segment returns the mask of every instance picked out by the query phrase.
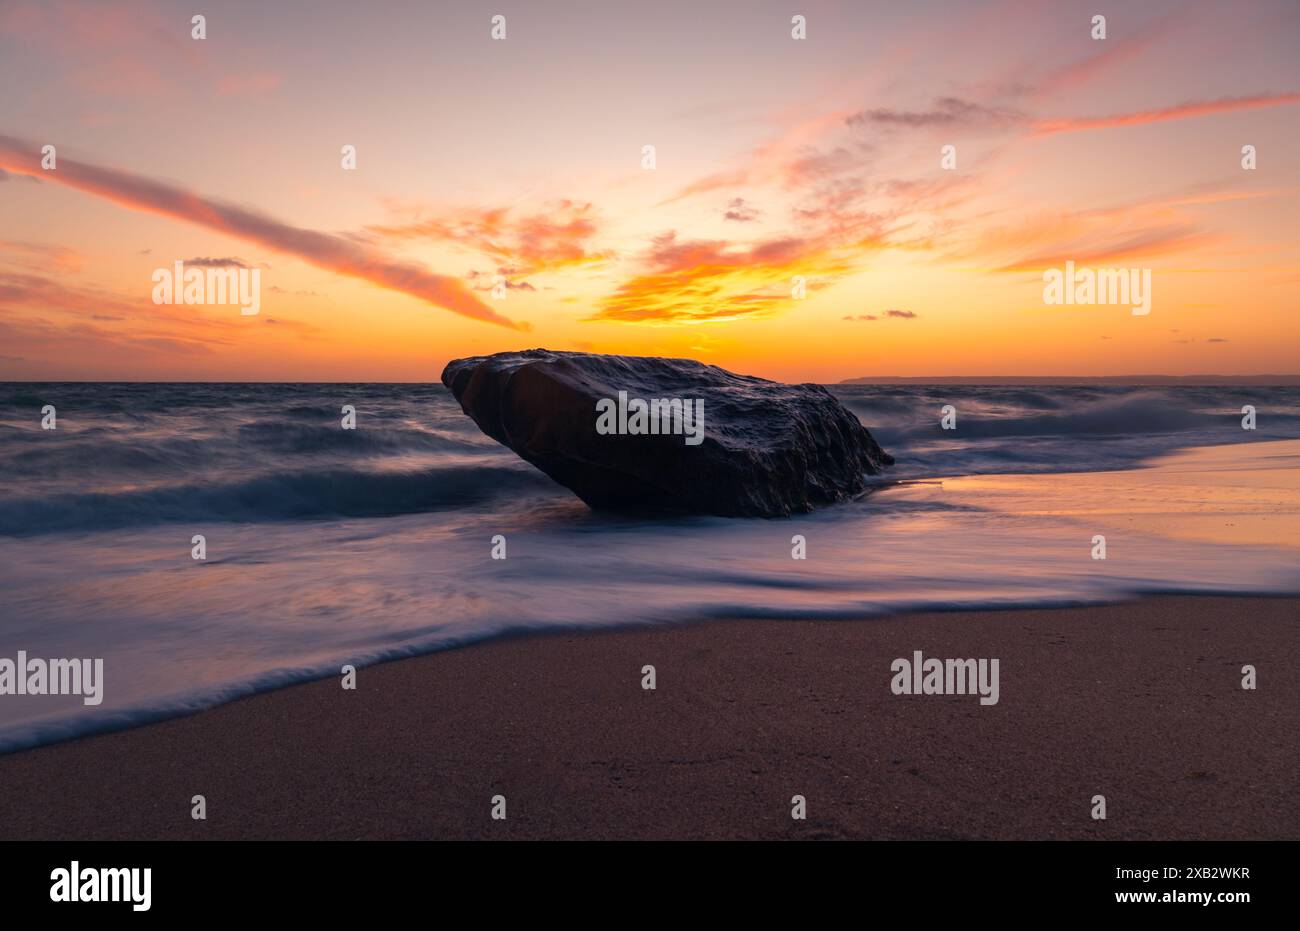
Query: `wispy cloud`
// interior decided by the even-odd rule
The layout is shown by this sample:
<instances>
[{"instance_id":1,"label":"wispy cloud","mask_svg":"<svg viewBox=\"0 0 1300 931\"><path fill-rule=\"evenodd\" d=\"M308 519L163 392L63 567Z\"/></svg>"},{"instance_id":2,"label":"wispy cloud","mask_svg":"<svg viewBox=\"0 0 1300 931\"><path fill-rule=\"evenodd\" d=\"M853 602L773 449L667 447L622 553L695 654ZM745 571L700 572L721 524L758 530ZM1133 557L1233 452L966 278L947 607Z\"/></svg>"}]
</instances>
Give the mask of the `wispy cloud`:
<instances>
[{"instance_id":1,"label":"wispy cloud","mask_svg":"<svg viewBox=\"0 0 1300 931\"><path fill-rule=\"evenodd\" d=\"M184 260L184 264L188 266L219 268L244 268L251 267L245 260L234 257L215 258L207 257L197 257Z\"/></svg>"},{"instance_id":2,"label":"wispy cloud","mask_svg":"<svg viewBox=\"0 0 1300 931\"><path fill-rule=\"evenodd\" d=\"M1214 100L1190 101L1167 107L1106 116L1038 120L1033 126L1033 135L1041 136L1062 133L1127 126L1143 125L1161 122L1300 103L1300 93L1280 93L1221 98Z\"/></svg>"},{"instance_id":3,"label":"wispy cloud","mask_svg":"<svg viewBox=\"0 0 1300 931\"><path fill-rule=\"evenodd\" d=\"M760 212L746 202L744 198L736 197L730 201L724 213L724 220L739 222L753 222L757 220Z\"/></svg>"},{"instance_id":4,"label":"wispy cloud","mask_svg":"<svg viewBox=\"0 0 1300 931\"><path fill-rule=\"evenodd\" d=\"M1183 253L1212 245L1221 239L1218 235L1202 229L1194 221L1182 219L1161 220L1134 216L1132 223L1110 226L1092 217L1076 215L1055 220L1046 217L1040 222L1033 222L1010 235L1022 237L1022 244L1032 250L1001 266L1000 271L1036 271L1060 265L1067 261L1090 264L1103 264L1135 259L1151 259L1166 255ZM990 236L984 243L985 247L996 248L997 236Z\"/></svg>"},{"instance_id":5,"label":"wispy cloud","mask_svg":"<svg viewBox=\"0 0 1300 931\"><path fill-rule=\"evenodd\" d=\"M38 178L21 175L13 174L0 169L0 182L5 182L11 180L20 180L33 183L40 183Z\"/></svg>"},{"instance_id":6,"label":"wispy cloud","mask_svg":"<svg viewBox=\"0 0 1300 931\"><path fill-rule=\"evenodd\" d=\"M55 360L70 352L87 352L98 358L135 358L140 354L158 358L170 356L209 356L230 345L242 334L241 318L204 317L178 309L130 299L94 286L66 283L63 278L37 274L0 272L0 339L23 347L27 359Z\"/></svg>"},{"instance_id":7,"label":"wispy cloud","mask_svg":"<svg viewBox=\"0 0 1300 931\"><path fill-rule=\"evenodd\" d=\"M15 173L41 177L102 198L125 207L192 223L302 260L317 267L397 291L461 315L515 329L528 328L493 311L456 278L435 274L416 264L396 259L356 240L341 236L292 226L248 209L219 202L169 184L59 156L57 171L42 171L39 166L40 145L0 134L0 167Z\"/></svg>"},{"instance_id":8,"label":"wispy cloud","mask_svg":"<svg viewBox=\"0 0 1300 931\"><path fill-rule=\"evenodd\" d=\"M862 110L848 116L844 121L849 127L866 126L887 126L909 128L992 126L1006 126L1023 122L1027 118L1023 113L1009 108L993 107L953 97L938 98L930 109L921 111L880 108Z\"/></svg>"},{"instance_id":9,"label":"wispy cloud","mask_svg":"<svg viewBox=\"0 0 1300 931\"><path fill-rule=\"evenodd\" d=\"M151 0L135 0L129 3L107 3L102 0L6 0L0 4L0 36L8 36L60 64L60 90L107 102L115 98L162 100L198 96L217 97L265 95L278 88L283 77L266 65L273 59L272 51L244 38L235 54L209 55L205 43L190 40L190 12L178 16L176 10ZM92 126L113 121L105 113L84 114L82 120Z\"/></svg>"},{"instance_id":10,"label":"wispy cloud","mask_svg":"<svg viewBox=\"0 0 1300 931\"><path fill-rule=\"evenodd\" d=\"M0 240L0 252L10 253L11 262L15 255L20 264L34 264L40 267L52 266L66 270L78 270L81 264L81 255L75 250L65 246L43 243L9 240Z\"/></svg>"},{"instance_id":11,"label":"wispy cloud","mask_svg":"<svg viewBox=\"0 0 1300 931\"><path fill-rule=\"evenodd\" d=\"M896 309L889 309L884 311L883 318L890 319L916 319L920 316L912 311ZM882 319L882 317L874 314L860 314L855 316L849 315L842 317L843 321L864 322L874 322Z\"/></svg>"},{"instance_id":12,"label":"wispy cloud","mask_svg":"<svg viewBox=\"0 0 1300 931\"><path fill-rule=\"evenodd\" d=\"M1130 63L1136 63L1175 27L1185 21L1188 11L1180 9L1120 34L1109 36L1104 43L1097 43L1102 49L1081 59L1058 66L1036 81L1032 89L1032 95L1037 100L1072 91L1120 69Z\"/></svg>"},{"instance_id":13,"label":"wispy cloud","mask_svg":"<svg viewBox=\"0 0 1300 931\"><path fill-rule=\"evenodd\" d=\"M492 259L516 277L573 267L600 264L613 258L612 252L595 249L592 244L599 231L596 214L591 203L560 200L546 204L544 211L524 212L502 207L450 210L429 217L417 209L411 219L395 223L368 226L366 232L391 240L423 240L453 244Z\"/></svg>"}]
</instances>

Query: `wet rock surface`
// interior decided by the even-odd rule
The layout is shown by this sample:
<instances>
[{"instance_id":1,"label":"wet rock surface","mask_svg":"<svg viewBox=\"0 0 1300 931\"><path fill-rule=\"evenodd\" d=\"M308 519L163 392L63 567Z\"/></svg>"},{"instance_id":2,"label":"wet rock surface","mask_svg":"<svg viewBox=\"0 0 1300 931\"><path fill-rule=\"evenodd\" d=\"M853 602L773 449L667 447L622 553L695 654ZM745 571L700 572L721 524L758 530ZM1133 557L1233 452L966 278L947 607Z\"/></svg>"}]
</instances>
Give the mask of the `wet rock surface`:
<instances>
[{"instance_id":1,"label":"wet rock surface","mask_svg":"<svg viewBox=\"0 0 1300 931\"><path fill-rule=\"evenodd\" d=\"M894 462L856 417L820 384L790 385L742 375L690 360L558 352L540 349L453 360L445 368L441 379L481 430L566 487L593 508L642 513L681 513L767 517L785 516L852 498L868 489L869 478Z\"/></svg>"}]
</instances>

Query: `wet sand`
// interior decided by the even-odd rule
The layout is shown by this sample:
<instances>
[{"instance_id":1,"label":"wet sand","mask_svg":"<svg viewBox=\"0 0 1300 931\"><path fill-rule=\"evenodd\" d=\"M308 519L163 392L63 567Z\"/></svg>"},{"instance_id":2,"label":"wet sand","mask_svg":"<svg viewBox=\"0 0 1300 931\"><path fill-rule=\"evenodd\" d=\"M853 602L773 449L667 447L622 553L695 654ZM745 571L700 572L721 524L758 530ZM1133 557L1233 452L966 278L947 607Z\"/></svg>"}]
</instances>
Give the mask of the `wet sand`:
<instances>
[{"instance_id":1,"label":"wet sand","mask_svg":"<svg viewBox=\"0 0 1300 931\"><path fill-rule=\"evenodd\" d=\"M919 614L853 621L715 621L679 627L538 636L486 643L361 669L353 692L333 678L261 694L191 716L0 757L0 838L90 839L235 838L871 838L1300 839L1300 598L1159 597L1108 606ZM999 702L984 707L977 696L895 696L890 664L917 651L936 658L999 658ZM1258 689L1240 687L1245 663L1258 669ZM191 819L191 798L206 797L207 821ZM807 820L791 819L793 795L806 797ZM1106 796L1107 820L1092 819L1092 797ZM642 666L656 668L657 689L642 689ZM490 817L496 795L505 796L506 820Z\"/></svg>"}]
</instances>

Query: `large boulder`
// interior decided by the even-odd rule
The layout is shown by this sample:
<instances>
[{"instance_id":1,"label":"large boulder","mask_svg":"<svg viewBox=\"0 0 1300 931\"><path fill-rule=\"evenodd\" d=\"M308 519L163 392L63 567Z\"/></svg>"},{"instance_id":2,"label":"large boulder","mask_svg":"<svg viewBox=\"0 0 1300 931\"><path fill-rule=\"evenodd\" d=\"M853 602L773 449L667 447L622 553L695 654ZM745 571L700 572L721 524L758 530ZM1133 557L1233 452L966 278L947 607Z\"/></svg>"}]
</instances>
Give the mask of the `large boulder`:
<instances>
[{"instance_id":1,"label":"large boulder","mask_svg":"<svg viewBox=\"0 0 1300 931\"><path fill-rule=\"evenodd\" d=\"M596 509L768 517L789 515L858 496L868 487L867 477L894 463L862 425L826 388L814 384L790 385L733 373L690 360L535 350L453 360L444 369L441 379L484 433L505 445ZM623 421L629 431L649 428L652 418L638 416L635 401L672 400L685 401L684 417L661 417L656 424L677 432L609 432ZM688 413L699 410L703 403L703 430L692 430Z\"/></svg>"}]
</instances>

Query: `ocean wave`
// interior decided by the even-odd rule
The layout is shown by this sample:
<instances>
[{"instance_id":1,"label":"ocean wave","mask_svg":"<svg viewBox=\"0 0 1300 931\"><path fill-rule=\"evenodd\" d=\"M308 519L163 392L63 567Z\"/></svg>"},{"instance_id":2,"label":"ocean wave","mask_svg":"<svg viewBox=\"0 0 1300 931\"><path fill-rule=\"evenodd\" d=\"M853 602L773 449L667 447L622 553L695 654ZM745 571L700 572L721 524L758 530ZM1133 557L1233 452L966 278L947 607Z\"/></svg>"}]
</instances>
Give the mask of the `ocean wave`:
<instances>
[{"instance_id":1,"label":"ocean wave","mask_svg":"<svg viewBox=\"0 0 1300 931\"><path fill-rule=\"evenodd\" d=\"M0 534L15 535L196 519L260 521L337 516L383 516L496 502L508 512L511 498L492 489L555 489L547 479L481 434L442 385L280 385L0 384L0 470L15 479L0 491ZM982 473L1083 471L1127 468L1177 448L1300 436L1300 391L1294 388L1128 388L1112 386L850 386L833 388L897 461L891 479L928 478ZM1260 411L1257 431L1240 430L1240 407L1247 402ZM58 406L58 430L40 429L40 404ZM357 430L343 430L339 418L341 403L357 405ZM940 429L940 409L946 404L957 406L957 430Z\"/></svg>"},{"instance_id":2,"label":"ocean wave","mask_svg":"<svg viewBox=\"0 0 1300 931\"><path fill-rule=\"evenodd\" d=\"M421 452L461 452L481 449L485 443L466 432L464 436L454 436L446 432L412 428L370 427L364 430L343 430L337 422L313 425L276 418L269 420L258 420L238 425L238 439L241 445L253 446L269 452L311 455L320 452L345 452L360 455Z\"/></svg>"},{"instance_id":3,"label":"ocean wave","mask_svg":"<svg viewBox=\"0 0 1300 931\"><path fill-rule=\"evenodd\" d=\"M957 425L954 431L943 431L938 412L924 424L913 424L902 432L915 436L940 435L956 438L979 439L1003 437L1059 436L1138 436L1207 430L1219 427L1239 427L1240 413L1208 411L1172 404L1167 396L1153 393L1137 393L1116 397L1106 397L1070 407L1046 410L1040 399L1033 408L1023 408L1011 411L989 411L986 402L975 401L964 406L959 398L951 402L957 410Z\"/></svg>"},{"instance_id":4,"label":"ocean wave","mask_svg":"<svg viewBox=\"0 0 1300 931\"><path fill-rule=\"evenodd\" d=\"M0 535L19 536L78 530L102 530L162 522L195 521L253 522L317 518L390 516L469 506L498 498L551 492L558 489L551 480L535 470L484 464L389 472L334 470L261 475L233 482L173 485L113 493L63 494L0 500Z\"/></svg>"}]
</instances>

